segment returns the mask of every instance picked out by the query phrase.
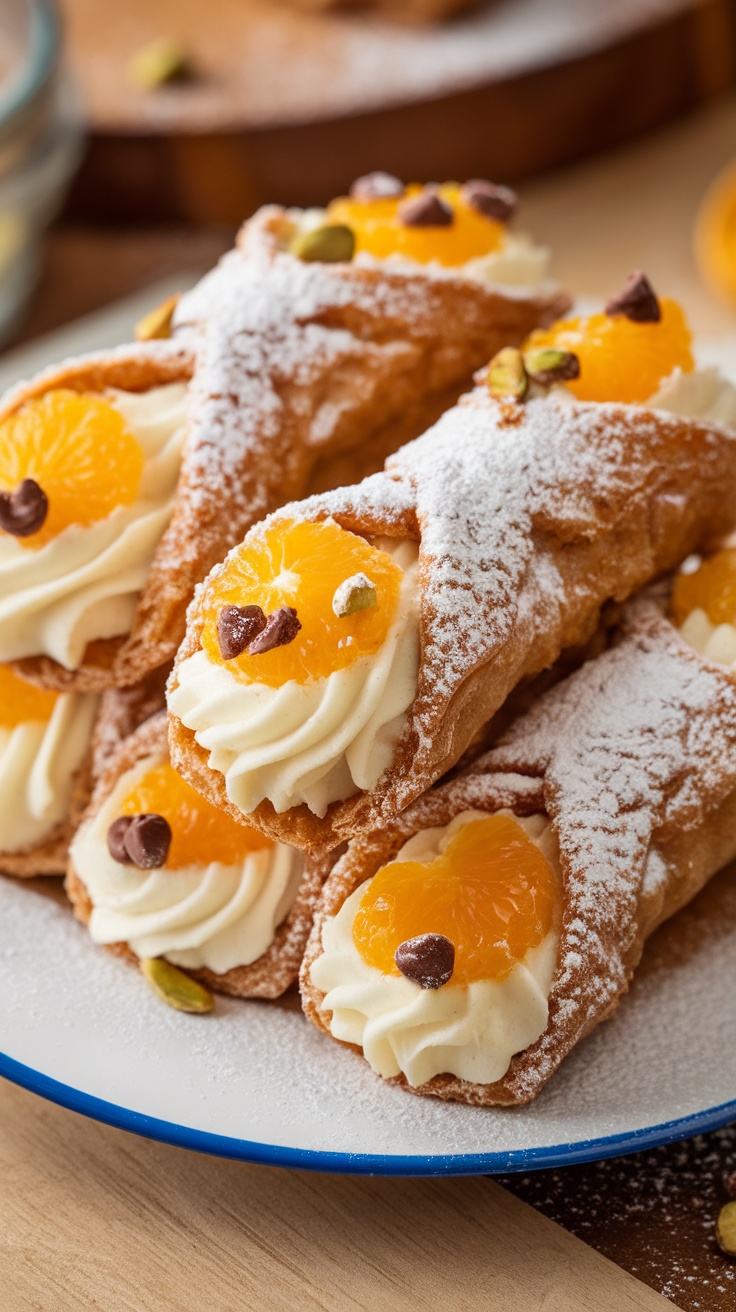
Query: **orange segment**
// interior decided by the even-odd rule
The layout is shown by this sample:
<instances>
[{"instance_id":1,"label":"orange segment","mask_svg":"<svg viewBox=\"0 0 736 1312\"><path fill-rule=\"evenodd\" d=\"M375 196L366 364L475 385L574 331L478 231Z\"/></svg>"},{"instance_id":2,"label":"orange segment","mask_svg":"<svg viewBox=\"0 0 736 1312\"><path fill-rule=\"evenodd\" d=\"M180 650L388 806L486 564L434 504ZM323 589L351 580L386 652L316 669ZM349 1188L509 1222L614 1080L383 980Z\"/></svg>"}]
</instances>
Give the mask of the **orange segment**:
<instances>
[{"instance_id":1,"label":"orange segment","mask_svg":"<svg viewBox=\"0 0 736 1312\"><path fill-rule=\"evenodd\" d=\"M698 213L694 236L695 256L702 276L714 292L731 303L736 305L736 163L732 162L716 178L707 192Z\"/></svg>"},{"instance_id":2,"label":"orange segment","mask_svg":"<svg viewBox=\"0 0 736 1312\"><path fill-rule=\"evenodd\" d=\"M398 217L398 210L403 201L418 195L425 189L417 183L408 186L404 197L361 201L348 198L339 198L331 203L327 211L327 222L331 224L347 224L354 232L356 239L356 254L362 251L381 259L397 254L420 263L435 261L446 267L455 267L498 250L503 243L505 232L504 224L485 216L463 201L460 187L455 183L447 183L437 189L440 196L453 209L454 221L449 227L414 227L405 225Z\"/></svg>"},{"instance_id":3,"label":"orange segment","mask_svg":"<svg viewBox=\"0 0 736 1312\"><path fill-rule=\"evenodd\" d=\"M708 558L693 573L681 573L676 577L671 600L671 610L675 622L679 627L694 609L699 608L705 611L712 624L736 624L736 549L725 549Z\"/></svg>"},{"instance_id":4,"label":"orange segment","mask_svg":"<svg viewBox=\"0 0 736 1312\"><path fill-rule=\"evenodd\" d=\"M259 682L278 688L291 679L303 684L348 667L362 656L376 652L385 639L397 609L402 572L389 555L329 520L319 523L285 520L251 531L206 591L202 645L212 662L224 664L217 633L218 615L225 605L259 605L266 615L283 606L295 608L302 627L292 642L255 656L247 652L227 662L227 668L243 683ZM336 617L331 603L338 586L362 571L376 587L377 605L348 616Z\"/></svg>"},{"instance_id":5,"label":"orange segment","mask_svg":"<svg viewBox=\"0 0 736 1312\"><path fill-rule=\"evenodd\" d=\"M125 799L121 809L121 815L155 813L166 817L172 831L172 840L165 866L170 869L183 869L189 866L218 862L230 865L235 864L252 852L273 846L270 839L257 831L232 819L209 803L178 774L169 762L149 770Z\"/></svg>"},{"instance_id":6,"label":"orange segment","mask_svg":"<svg viewBox=\"0 0 736 1312\"><path fill-rule=\"evenodd\" d=\"M455 966L451 982L463 986L479 980L503 980L517 962L542 941L551 928L557 912L559 893L553 868L519 824L511 817L496 815L467 823L457 832L443 852L431 862L395 861L379 870L364 892L353 926L353 939L365 962L387 975L399 975L393 956L400 943L425 933L441 933L455 945Z\"/></svg>"},{"instance_id":7,"label":"orange segment","mask_svg":"<svg viewBox=\"0 0 736 1312\"><path fill-rule=\"evenodd\" d=\"M33 721L47 723L51 718L59 693L38 688L17 676L9 666L0 664L0 728L12 729L21 724Z\"/></svg>"},{"instance_id":8,"label":"orange segment","mask_svg":"<svg viewBox=\"0 0 736 1312\"><path fill-rule=\"evenodd\" d=\"M555 347L575 352L580 362L580 377L565 384L579 400L631 403L645 402L657 391L662 381L677 367L688 373L695 367L691 348L692 337L682 309L675 301L660 298L661 320L656 323L636 323L622 315L610 316L600 313L585 317L558 321L549 328L534 331L522 349L527 350Z\"/></svg>"},{"instance_id":9,"label":"orange segment","mask_svg":"<svg viewBox=\"0 0 736 1312\"><path fill-rule=\"evenodd\" d=\"M88 526L107 517L118 506L131 504L137 496L144 460L141 445L127 429L123 418L113 405L99 397L58 388L30 401L0 425L0 490L12 492L24 478L34 478L48 497L48 516L39 532L18 541L24 546L38 549L71 525Z\"/></svg>"}]
</instances>

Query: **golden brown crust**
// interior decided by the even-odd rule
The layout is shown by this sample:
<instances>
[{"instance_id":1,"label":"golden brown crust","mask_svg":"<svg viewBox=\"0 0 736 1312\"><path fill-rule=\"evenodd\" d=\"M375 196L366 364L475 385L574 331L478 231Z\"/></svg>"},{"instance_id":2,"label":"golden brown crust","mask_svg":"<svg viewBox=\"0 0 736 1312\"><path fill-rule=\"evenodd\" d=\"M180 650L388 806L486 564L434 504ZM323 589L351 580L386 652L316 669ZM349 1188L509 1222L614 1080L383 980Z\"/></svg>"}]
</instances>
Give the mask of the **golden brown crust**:
<instances>
[{"instance_id":1,"label":"golden brown crust","mask_svg":"<svg viewBox=\"0 0 736 1312\"><path fill-rule=\"evenodd\" d=\"M317 858L321 877L328 876L300 973L304 1012L316 1026L329 1034L329 1018L321 1009L324 996L311 981L311 966L321 951L323 925L365 879L394 857L405 840L420 829L446 823L467 808L493 811L508 805L516 814L546 813L557 833L563 882L563 922L547 1028L536 1044L514 1057L504 1078L491 1085L476 1085L449 1075L439 1076L412 1092L481 1105L523 1104L534 1098L572 1048L615 1010L629 985L649 934L696 895L710 877L736 853L736 675L698 655L681 640L655 599L643 597L627 608L619 644L546 695L514 725L499 745L461 776L429 792L383 832L354 840L329 874L330 856Z\"/></svg>"},{"instance_id":2,"label":"golden brown crust","mask_svg":"<svg viewBox=\"0 0 736 1312\"><path fill-rule=\"evenodd\" d=\"M186 971L215 991L238 997L277 998L295 982L312 921L313 910L321 888L320 872L311 870L304 875L295 902L266 952L256 961L219 974L207 969ZM107 760L107 766L98 781L82 822L96 815L122 775L145 757L168 754L166 713L159 713L144 722ZM89 922L92 906L87 890L70 859L65 886L77 918L86 926ZM112 944L110 949L133 964L139 960L127 943Z\"/></svg>"},{"instance_id":3,"label":"golden brown crust","mask_svg":"<svg viewBox=\"0 0 736 1312\"><path fill-rule=\"evenodd\" d=\"M302 847L331 849L339 840L383 826L453 766L518 684L550 666L567 649L586 646L596 632L603 607L622 600L698 547L705 537L732 524L736 505L736 442L726 430L687 421L636 406L568 404L549 398L507 411L479 387L428 433L387 461L386 471L356 486L309 499L280 513L318 520L330 515L343 526L363 534L414 538L420 541L420 636L422 653L417 696L392 764L372 790L331 805L321 820L303 804L280 814L265 800L246 818L274 838ZM170 717L171 759L197 789L236 819L243 817L227 796L223 777L209 769L207 754L175 716ZM181 664L199 648L206 583L190 610L187 635L177 656L170 686L176 688Z\"/></svg>"}]
</instances>

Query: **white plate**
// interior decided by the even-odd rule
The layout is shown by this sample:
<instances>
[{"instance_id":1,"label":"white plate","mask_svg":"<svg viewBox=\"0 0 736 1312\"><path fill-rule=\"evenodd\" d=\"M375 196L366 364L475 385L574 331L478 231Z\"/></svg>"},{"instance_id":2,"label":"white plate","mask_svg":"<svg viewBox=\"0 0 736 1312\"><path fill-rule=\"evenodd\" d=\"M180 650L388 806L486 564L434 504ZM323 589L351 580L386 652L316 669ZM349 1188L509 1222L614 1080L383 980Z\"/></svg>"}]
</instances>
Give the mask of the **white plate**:
<instances>
[{"instance_id":1,"label":"white plate","mask_svg":"<svg viewBox=\"0 0 736 1312\"><path fill-rule=\"evenodd\" d=\"M257 1161L338 1171L408 1174L496 1172L588 1160L643 1148L715 1127L736 1117L736 990L732 987L736 945L736 877L727 871L651 943L632 992L614 1017L580 1045L535 1103L524 1109L477 1109L417 1098L381 1082L360 1058L327 1039L304 1021L295 999L277 1004L219 999L213 1016L193 1018L171 1011L156 1000L135 970L95 946L61 903L18 881L0 878L0 1073L68 1107L127 1129L203 1151ZM44 344L50 360L63 354L66 344L57 337ZM733 344L709 342L709 358L724 358ZM74 350L88 345L76 335Z\"/></svg>"}]
</instances>

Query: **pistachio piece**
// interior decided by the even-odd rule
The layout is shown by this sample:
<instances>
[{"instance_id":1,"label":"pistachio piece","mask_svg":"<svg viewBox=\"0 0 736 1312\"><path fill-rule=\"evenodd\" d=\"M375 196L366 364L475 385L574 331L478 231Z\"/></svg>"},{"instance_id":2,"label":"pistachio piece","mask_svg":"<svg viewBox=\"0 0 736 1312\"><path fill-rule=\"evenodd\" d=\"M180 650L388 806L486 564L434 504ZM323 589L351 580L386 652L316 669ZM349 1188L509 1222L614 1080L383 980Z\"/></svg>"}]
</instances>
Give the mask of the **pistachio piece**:
<instances>
[{"instance_id":1,"label":"pistachio piece","mask_svg":"<svg viewBox=\"0 0 736 1312\"><path fill-rule=\"evenodd\" d=\"M168 298L138 321L135 328L135 336L138 341L147 341L157 339L168 339L171 335L171 327L174 313L179 300L179 294L174 294Z\"/></svg>"},{"instance_id":2,"label":"pistachio piece","mask_svg":"<svg viewBox=\"0 0 736 1312\"><path fill-rule=\"evenodd\" d=\"M334 594L332 604L332 608L335 615L341 618L372 608L377 604L377 592L375 584L368 578L366 574L361 572L352 576L339 585Z\"/></svg>"},{"instance_id":3,"label":"pistachio piece","mask_svg":"<svg viewBox=\"0 0 736 1312\"><path fill-rule=\"evenodd\" d=\"M186 49L173 39L165 37L143 46L134 56L129 65L130 79L143 90L152 90L171 82L184 80L192 75L191 63Z\"/></svg>"},{"instance_id":4,"label":"pistachio piece","mask_svg":"<svg viewBox=\"0 0 736 1312\"><path fill-rule=\"evenodd\" d=\"M297 233L290 243L289 252L304 262L349 262L353 257L355 246L355 238L351 228L342 224L326 224L313 229Z\"/></svg>"},{"instance_id":5,"label":"pistachio piece","mask_svg":"<svg viewBox=\"0 0 736 1312\"><path fill-rule=\"evenodd\" d=\"M507 398L522 401L528 389L528 379L521 351L515 348L507 347L498 352L489 363L487 374L487 385L492 396L498 398Z\"/></svg>"},{"instance_id":6,"label":"pistachio piece","mask_svg":"<svg viewBox=\"0 0 736 1312\"><path fill-rule=\"evenodd\" d=\"M736 1201L732 1201L725 1204L721 1209L717 1218L716 1231L716 1237L720 1248L726 1255L736 1257Z\"/></svg>"},{"instance_id":7,"label":"pistachio piece","mask_svg":"<svg viewBox=\"0 0 736 1312\"><path fill-rule=\"evenodd\" d=\"M142 958L139 964L142 973L153 990L166 1004L179 1011L201 1014L209 1012L213 1009L214 1001L212 994L207 989L184 972L162 958Z\"/></svg>"},{"instance_id":8,"label":"pistachio piece","mask_svg":"<svg viewBox=\"0 0 736 1312\"><path fill-rule=\"evenodd\" d=\"M548 387L555 383L579 378L580 366L578 357L573 352L551 347L525 353L523 358L527 374L531 381L543 387Z\"/></svg>"}]
</instances>

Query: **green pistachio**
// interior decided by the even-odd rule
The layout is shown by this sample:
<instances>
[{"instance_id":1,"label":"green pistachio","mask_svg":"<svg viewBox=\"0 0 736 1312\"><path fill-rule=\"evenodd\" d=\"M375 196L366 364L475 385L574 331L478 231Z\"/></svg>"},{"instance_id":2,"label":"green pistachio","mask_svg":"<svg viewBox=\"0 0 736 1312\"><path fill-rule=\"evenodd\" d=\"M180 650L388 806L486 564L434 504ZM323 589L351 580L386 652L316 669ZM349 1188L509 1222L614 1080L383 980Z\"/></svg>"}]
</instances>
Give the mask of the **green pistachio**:
<instances>
[{"instance_id":1,"label":"green pistachio","mask_svg":"<svg viewBox=\"0 0 736 1312\"><path fill-rule=\"evenodd\" d=\"M355 238L352 229L342 224L326 225L297 233L292 240L289 247L291 254L306 262L349 262L353 257L355 246Z\"/></svg>"},{"instance_id":2,"label":"green pistachio","mask_svg":"<svg viewBox=\"0 0 736 1312\"><path fill-rule=\"evenodd\" d=\"M736 1256L736 1201L732 1201L725 1204L721 1209L717 1220L716 1233L717 1241L722 1251L730 1256Z\"/></svg>"},{"instance_id":3,"label":"green pistachio","mask_svg":"<svg viewBox=\"0 0 736 1312\"><path fill-rule=\"evenodd\" d=\"M578 357L572 352L552 347L529 352L524 355L524 363L529 379L543 387L547 387L559 382L571 380L580 377L580 366Z\"/></svg>"},{"instance_id":4,"label":"green pistachio","mask_svg":"<svg viewBox=\"0 0 736 1312\"><path fill-rule=\"evenodd\" d=\"M152 90L171 82L183 80L191 76L191 67L189 57L185 49L171 38L161 38L141 48L132 59L129 68L131 80L143 90Z\"/></svg>"},{"instance_id":5,"label":"green pistachio","mask_svg":"<svg viewBox=\"0 0 736 1312\"><path fill-rule=\"evenodd\" d=\"M214 1001L212 995L207 989L184 972L162 958L146 958L140 960L140 969L147 981L158 996L168 1005L177 1010L190 1013L207 1013L213 1009Z\"/></svg>"},{"instance_id":6,"label":"green pistachio","mask_svg":"<svg viewBox=\"0 0 736 1312\"><path fill-rule=\"evenodd\" d=\"M363 573L359 573L346 580L338 586L333 597L332 607L335 615L341 618L372 608L377 605L377 592L375 584Z\"/></svg>"},{"instance_id":7,"label":"green pistachio","mask_svg":"<svg viewBox=\"0 0 736 1312\"><path fill-rule=\"evenodd\" d=\"M522 355L518 349L509 347L498 352L489 363L487 374L487 385L492 396L499 399L505 398L522 401L528 389L528 379Z\"/></svg>"},{"instance_id":8,"label":"green pistachio","mask_svg":"<svg viewBox=\"0 0 736 1312\"><path fill-rule=\"evenodd\" d=\"M172 295L142 318L136 325L135 330L136 339L140 341L147 341L157 339L165 339L171 337L171 328L173 316L179 299L179 295Z\"/></svg>"}]
</instances>

